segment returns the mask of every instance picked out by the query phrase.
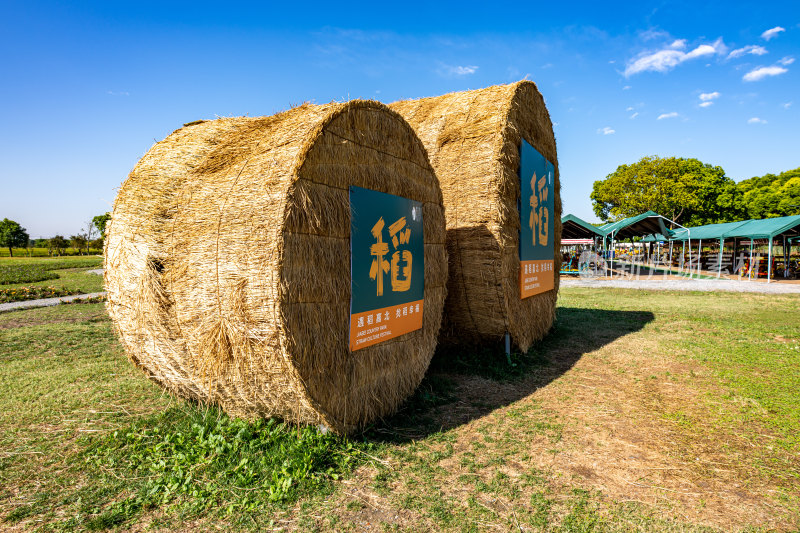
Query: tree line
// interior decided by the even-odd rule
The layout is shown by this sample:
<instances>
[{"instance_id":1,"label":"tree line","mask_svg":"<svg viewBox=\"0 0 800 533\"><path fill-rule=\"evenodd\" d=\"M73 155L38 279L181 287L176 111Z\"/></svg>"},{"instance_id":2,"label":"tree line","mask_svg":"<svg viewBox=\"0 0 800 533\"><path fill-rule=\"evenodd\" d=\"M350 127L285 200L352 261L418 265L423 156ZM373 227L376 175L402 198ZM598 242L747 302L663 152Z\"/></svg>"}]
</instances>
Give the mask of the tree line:
<instances>
[{"instance_id":1,"label":"tree line","mask_svg":"<svg viewBox=\"0 0 800 533\"><path fill-rule=\"evenodd\" d=\"M110 213L94 216L90 221L87 221L78 233L67 238L61 235L46 239L31 239L25 228L15 221L4 218L0 223L0 247L8 248L10 256L13 257L13 248L47 248L50 255L64 255L67 248L71 247L83 253L89 254L90 249L102 249L104 241L106 224L110 218Z\"/></svg>"},{"instance_id":2,"label":"tree line","mask_svg":"<svg viewBox=\"0 0 800 533\"><path fill-rule=\"evenodd\" d=\"M769 174L744 180L738 183L727 177L722 167L710 165L693 158L647 156L635 163L621 165L604 179L594 182L591 198L595 214L606 222L652 210L684 226L689 226L796 215L800 215L800 168L783 172L777 175Z\"/></svg>"}]
</instances>

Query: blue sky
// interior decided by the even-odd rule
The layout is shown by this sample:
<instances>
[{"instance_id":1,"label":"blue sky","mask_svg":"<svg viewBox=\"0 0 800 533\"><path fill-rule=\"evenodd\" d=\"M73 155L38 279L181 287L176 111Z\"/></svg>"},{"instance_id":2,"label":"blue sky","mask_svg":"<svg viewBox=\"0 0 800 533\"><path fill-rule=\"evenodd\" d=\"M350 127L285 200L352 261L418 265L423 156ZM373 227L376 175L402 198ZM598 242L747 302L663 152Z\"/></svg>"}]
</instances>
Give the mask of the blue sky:
<instances>
[{"instance_id":1,"label":"blue sky","mask_svg":"<svg viewBox=\"0 0 800 533\"><path fill-rule=\"evenodd\" d=\"M90 2L4 2L0 24L3 81L0 92L4 108L0 138L0 215L20 222L33 237L74 234L91 217L109 210L117 189L140 157L155 143L186 122L223 116L271 114L301 102L369 98L388 102L510 82L526 77L538 83L555 125L565 211L595 221L589 197L593 181L603 178L621 164L633 162L646 155L693 157L722 167L735 180L800 167L800 2L762 2L597 2L541 3L466 2L447 4L314 3Z\"/></svg>"}]
</instances>

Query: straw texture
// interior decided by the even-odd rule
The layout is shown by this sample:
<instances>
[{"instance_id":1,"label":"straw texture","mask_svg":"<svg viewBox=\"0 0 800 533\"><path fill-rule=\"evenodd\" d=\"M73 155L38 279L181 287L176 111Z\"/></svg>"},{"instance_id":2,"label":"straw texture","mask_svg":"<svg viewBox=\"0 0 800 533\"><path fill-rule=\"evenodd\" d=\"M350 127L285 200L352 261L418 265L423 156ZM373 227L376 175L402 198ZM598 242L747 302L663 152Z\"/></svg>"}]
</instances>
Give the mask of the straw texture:
<instances>
[{"instance_id":1,"label":"straw texture","mask_svg":"<svg viewBox=\"0 0 800 533\"><path fill-rule=\"evenodd\" d=\"M521 81L516 83L422 99L402 101L391 104L415 129L426 148L441 185L446 211L449 270L448 293L441 341L445 343L479 343L498 342L507 331L519 349L526 351L534 341L543 337L554 322L560 270L561 206L559 173L555 141L551 121L542 96L533 82ZM555 276L554 289L525 299L520 299L519 280L519 242L520 220L517 204L520 195L519 172L521 139L525 139L555 166L555 241L554 246Z\"/></svg>"},{"instance_id":2,"label":"straw texture","mask_svg":"<svg viewBox=\"0 0 800 533\"><path fill-rule=\"evenodd\" d=\"M217 404L233 415L246 417L275 416L302 423L324 424L338 432L347 432L394 411L422 380L435 348L446 291L447 269L444 221L441 192L423 146L406 121L379 102L353 101L318 106L307 104L270 117L222 119L190 123L157 144L141 159L119 191L107 232L105 259L108 309L130 359L158 383L181 396ZM350 184L423 202L425 269L424 328L356 352L349 352L350 260Z\"/></svg>"}]
</instances>

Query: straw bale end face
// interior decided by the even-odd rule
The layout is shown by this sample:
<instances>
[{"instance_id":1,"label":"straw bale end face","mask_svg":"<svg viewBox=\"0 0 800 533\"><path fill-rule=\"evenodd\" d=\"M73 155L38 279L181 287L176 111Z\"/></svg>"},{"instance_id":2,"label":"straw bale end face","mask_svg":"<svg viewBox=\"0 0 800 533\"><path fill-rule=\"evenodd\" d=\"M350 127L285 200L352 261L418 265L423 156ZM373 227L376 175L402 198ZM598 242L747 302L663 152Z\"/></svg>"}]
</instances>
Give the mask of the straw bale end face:
<instances>
[{"instance_id":1,"label":"straw bale end face","mask_svg":"<svg viewBox=\"0 0 800 533\"><path fill-rule=\"evenodd\" d=\"M446 291L447 269L442 195L422 144L402 117L378 102L353 101L343 104L305 105L271 117L222 119L190 124L156 145L137 165L121 189L113 210L106 246L106 283L109 293L108 307L129 357L154 380L181 396L219 404L229 413L244 417L273 416L304 423L324 424L338 432L351 431L392 412L419 384L434 352ZM399 196L421 203L424 228L424 299L422 328L356 351L349 350L351 283L349 187L353 186Z\"/></svg>"},{"instance_id":2,"label":"straw bale end face","mask_svg":"<svg viewBox=\"0 0 800 533\"><path fill-rule=\"evenodd\" d=\"M441 342L448 344L500 343L508 331L519 350L526 351L534 341L543 338L553 324L559 284L561 219L560 183L556 145L552 124L543 98L533 81L521 81L516 83L422 99L396 102L390 105L410 123L424 143L441 184L446 209L449 268L448 294ZM520 207L522 201L520 167L522 142L527 142L553 166L552 200L554 213L550 213L553 223L552 289L524 298L520 289Z\"/></svg>"}]
</instances>

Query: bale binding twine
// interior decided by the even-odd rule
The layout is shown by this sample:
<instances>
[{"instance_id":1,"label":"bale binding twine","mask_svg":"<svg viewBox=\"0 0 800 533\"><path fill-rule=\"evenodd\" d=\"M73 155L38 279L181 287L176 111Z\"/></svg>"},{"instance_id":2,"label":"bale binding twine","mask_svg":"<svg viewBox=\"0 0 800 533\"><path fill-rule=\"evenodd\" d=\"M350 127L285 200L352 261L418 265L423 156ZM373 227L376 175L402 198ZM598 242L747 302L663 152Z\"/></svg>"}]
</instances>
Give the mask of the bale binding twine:
<instances>
[{"instance_id":1,"label":"bale binding twine","mask_svg":"<svg viewBox=\"0 0 800 533\"><path fill-rule=\"evenodd\" d=\"M338 432L349 432L390 413L419 385L434 352L445 297L447 274L444 220L441 192L422 143L401 116L376 101L354 101L321 105L306 104L269 117L219 119L189 123L152 147L134 168L117 195L107 233L105 256L105 283L108 293L108 310L129 358L157 383L180 396L217 404L230 414L247 418L274 416L301 423L323 424ZM348 192L351 185L420 201L424 236L424 300L421 329L357 350L349 350L351 282L350 207Z\"/></svg>"},{"instance_id":2,"label":"bale binding twine","mask_svg":"<svg viewBox=\"0 0 800 533\"><path fill-rule=\"evenodd\" d=\"M542 96L532 81L521 82L421 99L395 102L389 106L400 113L413 127L424 144L441 185L446 213L449 277L442 340L448 344L498 342L508 332L518 348L526 352L534 340L542 339L554 322L560 264L561 205L556 146L552 124ZM549 214L554 221L553 250L553 289L522 299L520 284L520 149L524 139L554 166L555 181L552 188L554 212Z\"/></svg>"}]
</instances>

